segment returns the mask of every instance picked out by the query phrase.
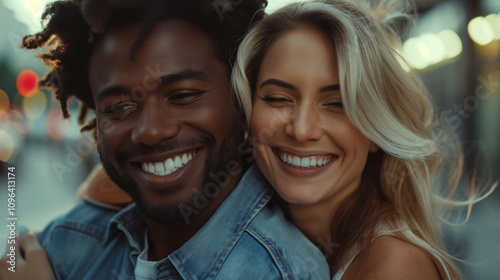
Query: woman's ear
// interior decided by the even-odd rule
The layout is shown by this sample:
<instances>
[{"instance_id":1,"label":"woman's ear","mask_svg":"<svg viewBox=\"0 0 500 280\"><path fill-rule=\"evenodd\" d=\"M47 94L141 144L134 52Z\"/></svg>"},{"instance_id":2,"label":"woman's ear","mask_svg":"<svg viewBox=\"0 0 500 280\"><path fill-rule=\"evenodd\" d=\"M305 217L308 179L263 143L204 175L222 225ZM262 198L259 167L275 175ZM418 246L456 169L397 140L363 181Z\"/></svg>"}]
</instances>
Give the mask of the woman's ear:
<instances>
[{"instance_id":1,"label":"woman's ear","mask_svg":"<svg viewBox=\"0 0 500 280\"><path fill-rule=\"evenodd\" d=\"M377 152L380 149L378 145L371 141L370 140L370 144L369 151L373 153Z\"/></svg>"}]
</instances>

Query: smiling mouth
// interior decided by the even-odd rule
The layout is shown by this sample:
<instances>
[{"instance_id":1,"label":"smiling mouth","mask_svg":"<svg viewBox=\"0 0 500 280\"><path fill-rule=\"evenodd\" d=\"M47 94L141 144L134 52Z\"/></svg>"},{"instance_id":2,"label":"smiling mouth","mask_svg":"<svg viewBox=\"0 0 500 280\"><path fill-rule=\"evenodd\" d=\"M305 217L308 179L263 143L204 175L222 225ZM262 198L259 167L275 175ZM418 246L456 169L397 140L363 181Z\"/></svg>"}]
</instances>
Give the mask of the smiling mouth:
<instances>
[{"instance_id":1,"label":"smiling mouth","mask_svg":"<svg viewBox=\"0 0 500 280\"><path fill-rule=\"evenodd\" d=\"M196 155L199 150L187 152L170 157L165 160L157 162L144 162L140 163L141 170L147 173L152 174L160 176L165 176L170 174L182 168L191 162Z\"/></svg>"},{"instance_id":2,"label":"smiling mouth","mask_svg":"<svg viewBox=\"0 0 500 280\"><path fill-rule=\"evenodd\" d=\"M275 152L281 162L294 168L307 169L317 168L325 166L330 163L335 159L339 157L333 154L325 155L316 155L304 157L299 157L299 156L284 152L277 149L276 148Z\"/></svg>"}]
</instances>

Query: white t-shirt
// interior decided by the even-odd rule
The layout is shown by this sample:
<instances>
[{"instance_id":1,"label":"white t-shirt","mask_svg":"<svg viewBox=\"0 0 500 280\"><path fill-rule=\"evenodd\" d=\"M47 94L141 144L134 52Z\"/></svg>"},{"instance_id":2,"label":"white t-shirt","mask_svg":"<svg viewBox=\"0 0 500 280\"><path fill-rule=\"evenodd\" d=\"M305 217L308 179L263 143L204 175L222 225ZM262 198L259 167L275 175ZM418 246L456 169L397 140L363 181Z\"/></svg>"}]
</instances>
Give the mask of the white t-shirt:
<instances>
[{"instance_id":1,"label":"white t-shirt","mask_svg":"<svg viewBox=\"0 0 500 280\"><path fill-rule=\"evenodd\" d=\"M145 243L144 241L145 246L142 252L138 255L137 260L137 261L134 272L136 280L153 280L153 274L154 270L153 268L157 261L148 261L148 248L149 248L147 236L147 231L145 234Z\"/></svg>"}]
</instances>

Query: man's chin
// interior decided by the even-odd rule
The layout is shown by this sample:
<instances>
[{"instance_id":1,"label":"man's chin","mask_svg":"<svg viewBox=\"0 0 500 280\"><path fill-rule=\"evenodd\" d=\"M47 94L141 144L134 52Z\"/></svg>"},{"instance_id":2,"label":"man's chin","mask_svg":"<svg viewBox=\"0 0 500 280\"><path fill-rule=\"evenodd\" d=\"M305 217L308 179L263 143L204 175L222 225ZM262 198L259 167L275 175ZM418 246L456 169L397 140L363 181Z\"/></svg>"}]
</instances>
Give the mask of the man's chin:
<instances>
[{"instance_id":1,"label":"man's chin","mask_svg":"<svg viewBox=\"0 0 500 280\"><path fill-rule=\"evenodd\" d=\"M180 205L188 205L184 202L176 203L169 203L157 204L145 203L137 199L136 203L137 213L144 217L144 218L149 219L161 224L170 226L177 225L185 225L187 221L181 211Z\"/></svg>"}]
</instances>

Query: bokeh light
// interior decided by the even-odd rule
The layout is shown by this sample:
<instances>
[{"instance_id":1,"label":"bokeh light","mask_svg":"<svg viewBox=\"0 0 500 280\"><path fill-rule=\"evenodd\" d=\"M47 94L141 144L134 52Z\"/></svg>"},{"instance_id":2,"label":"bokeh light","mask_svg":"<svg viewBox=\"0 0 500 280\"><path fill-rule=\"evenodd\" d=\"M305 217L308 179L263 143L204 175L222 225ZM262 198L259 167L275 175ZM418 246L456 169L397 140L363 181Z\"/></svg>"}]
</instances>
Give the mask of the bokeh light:
<instances>
[{"instance_id":1,"label":"bokeh light","mask_svg":"<svg viewBox=\"0 0 500 280\"><path fill-rule=\"evenodd\" d=\"M38 85L39 77L34 71L27 69L20 72L16 80L16 84L18 92L22 95L26 97L30 97L35 95L38 91Z\"/></svg>"},{"instance_id":2,"label":"bokeh light","mask_svg":"<svg viewBox=\"0 0 500 280\"><path fill-rule=\"evenodd\" d=\"M8 113L9 123L11 127L15 130L15 132L19 134L19 135L26 136L28 132L28 129L23 116L19 111L15 109L11 109Z\"/></svg>"},{"instance_id":3,"label":"bokeh light","mask_svg":"<svg viewBox=\"0 0 500 280\"><path fill-rule=\"evenodd\" d=\"M420 36L421 43L424 45L426 50L427 50L426 56L428 56L428 60L430 64L434 64L438 63L444 59L445 57L445 49L444 45L441 40L438 36L432 33L425 33Z\"/></svg>"},{"instance_id":4,"label":"bokeh light","mask_svg":"<svg viewBox=\"0 0 500 280\"><path fill-rule=\"evenodd\" d=\"M266 13L270 14L279 9L289 4L296 2L303 2L312 1L310 0L299 0L301 1L293 0L270 0L272 1L268 1L268 4L265 10Z\"/></svg>"},{"instance_id":5,"label":"bokeh light","mask_svg":"<svg viewBox=\"0 0 500 280\"><path fill-rule=\"evenodd\" d=\"M423 69L455 57L459 55L462 51L463 46L460 37L454 32L450 30L444 30L437 34L431 33L425 33L417 37L413 37L407 40L403 45L405 57L409 64L416 69Z\"/></svg>"},{"instance_id":6,"label":"bokeh light","mask_svg":"<svg viewBox=\"0 0 500 280\"><path fill-rule=\"evenodd\" d=\"M460 37L454 32L450 30L442 30L438 35L441 40L442 41L445 48L445 52L446 58L453 58L457 56L462 52L463 48L463 46Z\"/></svg>"},{"instance_id":7,"label":"bokeh light","mask_svg":"<svg viewBox=\"0 0 500 280\"><path fill-rule=\"evenodd\" d=\"M22 0L22 1L28 10L32 12L33 16L37 18L41 15L44 4L45 1L39 0Z\"/></svg>"},{"instance_id":8,"label":"bokeh light","mask_svg":"<svg viewBox=\"0 0 500 280\"><path fill-rule=\"evenodd\" d=\"M26 116L32 120L34 120L38 118L44 113L47 106L47 98L44 92L39 92L39 93L31 97L25 97L23 100L23 108L26 115Z\"/></svg>"},{"instance_id":9,"label":"bokeh light","mask_svg":"<svg viewBox=\"0 0 500 280\"><path fill-rule=\"evenodd\" d=\"M494 40L494 32L492 27L488 21L483 17L476 17L469 22L468 27L468 31L469 35L473 41L480 45L484 45L488 44Z\"/></svg>"},{"instance_id":10,"label":"bokeh light","mask_svg":"<svg viewBox=\"0 0 500 280\"><path fill-rule=\"evenodd\" d=\"M14 149L14 141L13 141L11 136L5 131L0 131L0 143L2 143L0 146L0 160L5 162L9 161L13 153Z\"/></svg>"},{"instance_id":11,"label":"bokeh light","mask_svg":"<svg viewBox=\"0 0 500 280\"><path fill-rule=\"evenodd\" d=\"M56 140L58 140L62 139L65 133L68 129L70 125L69 121L64 120L60 109L53 109L49 111L46 121L46 125L47 133L50 137Z\"/></svg>"},{"instance_id":12,"label":"bokeh light","mask_svg":"<svg viewBox=\"0 0 500 280\"><path fill-rule=\"evenodd\" d=\"M6 112L8 111L10 104L9 98L5 91L4 91L0 89L0 116L5 116Z\"/></svg>"},{"instance_id":13,"label":"bokeh light","mask_svg":"<svg viewBox=\"0 0 500 280\"><path fill-rule=\"evenodd\" d=\"M403 46L405 55L408 62L411 66L417 69L421 69L425 68L429 65L428 56L428 51L425 45L422 44L420 38L410 38L405 42Z\"/></svg>"},{"instance_id":14,"label":"bokeh light","mask_svg":"<svg viewBox=\"0 0 500 280\"><path fill-rule=\"evenodd\" d=\"M8 130L7 129L9 125L9 119L7 113L2 115L0 113L0 131L4 130Z\"/></svg>"},{"instance_id":15,"label":"bokeh light","mask_svg":"<svg viewBox=\"0 0 500 280\"><path fill-rule=\"evenodd\" d=\"M500 39L500 16L496 14L491 14L485 17L486 21L490 24L491 28L492 28L493 34L494 39Z\"/></svg>"}]
</instances>

